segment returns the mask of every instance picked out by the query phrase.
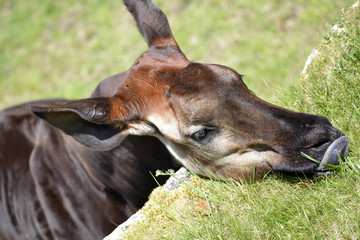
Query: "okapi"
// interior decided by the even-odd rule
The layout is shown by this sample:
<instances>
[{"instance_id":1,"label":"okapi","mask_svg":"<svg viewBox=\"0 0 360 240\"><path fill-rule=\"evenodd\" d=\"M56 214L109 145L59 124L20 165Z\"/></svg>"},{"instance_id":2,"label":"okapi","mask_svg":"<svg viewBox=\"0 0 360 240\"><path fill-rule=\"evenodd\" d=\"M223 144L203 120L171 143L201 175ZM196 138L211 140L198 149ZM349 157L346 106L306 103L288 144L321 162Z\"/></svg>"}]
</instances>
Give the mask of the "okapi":
<instances>
[{"instance_id":1,"label":"okapi","mask_svg":"<svg viewBox=\"0 0 360 240\"><path fill-rule=\"evenodd\" d=\"M291 111L268 103L260 99L246 87L240 74L225 66L192 62L187 59L174 39L165 14L150 0L123 0L135 19L138 27L149 47L127 71L107 78L101 82L89 98L75 101L61 100L48 100L27 103L4 110L0 113L0 235L4 239L101 239L115 228L114 223L121 223L143 205L155 184L149 172L158 169L176 168L180 164L200 175L207 177L231 178L238 181L259 180L268 172L315 174L327 173L326 163L337 164L339 157L344 157L348 151L347 138L324 117ZM311 161L301 154L308 154L319 162Z\"/></svg>"}]
</instances>

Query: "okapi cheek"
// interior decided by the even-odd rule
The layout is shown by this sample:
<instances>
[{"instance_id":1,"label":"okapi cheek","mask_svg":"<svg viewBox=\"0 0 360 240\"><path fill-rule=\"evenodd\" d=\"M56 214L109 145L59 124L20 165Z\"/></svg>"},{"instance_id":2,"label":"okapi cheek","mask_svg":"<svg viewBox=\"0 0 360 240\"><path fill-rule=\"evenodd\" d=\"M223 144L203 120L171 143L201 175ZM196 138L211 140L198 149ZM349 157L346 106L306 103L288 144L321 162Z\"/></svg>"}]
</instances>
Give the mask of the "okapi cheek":
<instances>
[{"instance_id":1,"label":"okapi cheek","mask_svg":"<svg viewBox=\"0 0 360 240\"><path fill-rule=\"evenodd\" d=\"M241 182L243 181L248 182L260 180L265 176L268 172L273 171L273 165L278 163L282 161L282 157L278 154L272 151L264 151L262 152L253 151L245 153L231 155L222 159L217 162L215 169L221 169L218 171L216 171L216 175L221 178L231 178L237 181Z\"/></svg>"},{"instance_id":2,"label":"okapi cheek","mask_svg":"<svg viewBox=\"0 0 360 240\"><path fill-rule=\"evenodd\" d=\"M161 113L153 113L150 115L146 117L146 119L157 127L162 135L166 138L173 141L181 141L182 139L181 135L179 131L179 126L177 118L175 116L172 111L166 108L162 109Z\"/></svg>"},{"instance_id":3,"label":"okapi cheek","mask_svg":"<svg viewBox=\"0 0 360 240\"><path fill-rule=\"evenodd\" d=\"M230 178L236 181L241 182L249 182L258 181L262 179L267 173L272 171L272 169L268 164L264 164L262 165L249 165L243 166L239 168L232 167L230 166L224 169L223 168L222 174L221 174L223 178Z\"/></svg>"}]
</instances>

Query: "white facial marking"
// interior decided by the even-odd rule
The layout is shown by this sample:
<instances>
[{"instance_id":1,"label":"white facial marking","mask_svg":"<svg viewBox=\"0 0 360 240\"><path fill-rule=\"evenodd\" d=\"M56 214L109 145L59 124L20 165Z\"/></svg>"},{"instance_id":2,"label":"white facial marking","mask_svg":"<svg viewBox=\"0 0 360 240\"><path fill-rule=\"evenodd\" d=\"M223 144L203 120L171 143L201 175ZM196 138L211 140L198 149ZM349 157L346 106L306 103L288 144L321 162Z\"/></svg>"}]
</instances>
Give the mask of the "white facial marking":
<instances>
[{"instance_id":1,"label":"white facial marking","mask_svg":"<svg viewBox=\"0 0 360 240\"><path fill-rule=\"evenodd\" d=\"M172 139L176 141L180 141L182 139L181 135L179 131L179 127L178 122L176 118L171 112L167 114L167 111L164 111L161 115L159 114L154 114L147 116L147 120L155 125L159 130L162 135L167 136Z\"/></svg>"},{"instance_id":2,"label":"white facial marking","mask_svg":"<svg viewBox=\"0 0 360 240\"><path fill-rule=\"evenodd\" d=\"M180 145L175 142L182 143L186 143L187 140L185 138L180 132L178 122L175 116L170 113L166 115L162 114L163 115L158 115L154 114L147 117L147 120L151 122L156 125L160 132L160 134L154 134L153 136L157 137L166 147L172 156L179 162L183 165L191 169L195 172L199 174L204 175L206 171L203 167L192 158L188 151L182 149L181 145ZM202 129L199 126L194 128L185 132L188 132L194 131Z\"/></svg>"},{"instance_id":3,"label":"white facial marking","mask_svg":"<svg viewBox=\"0 0 360 240\"><path fill-rule=\"evenodd\" d=\"M164 137L165 136L157 136L158 139L163 143L174 158L184 166L190 169L196 173L200 175L207 176L209 176L208 172L205 168L205 167L200 164L195 160L193 159L189 153L181 149L180 147Z\"/></svg>"},{"instance_id":4,"label":"white facial marking","mask_svg":"<svg viewBox=\"0 0 360 240\"><path fill-rule=\"evenodd\" d=\"M243 153L235 153L218 160L215 164L221 166L227 165L237 167L245 166L249 166L253 165L254 166L266 163L270 163L272 159L277 158L280 156L276 153L272 151L263 151L259 152L255 150Z\"/></svg>"},{"instance_id":5,"label":"white facial marking","mask_svg":"<svg viewBox=\"0 0 360 240\"><path fill-rule=\"evenodd\" d=\"M145 123L139 122L141 123L131 123L128 125L129 129L127 131L128 134L135 135L150 135L154 133L155 133L155 131L152 127Z\"/></svg>"}]
</instances>

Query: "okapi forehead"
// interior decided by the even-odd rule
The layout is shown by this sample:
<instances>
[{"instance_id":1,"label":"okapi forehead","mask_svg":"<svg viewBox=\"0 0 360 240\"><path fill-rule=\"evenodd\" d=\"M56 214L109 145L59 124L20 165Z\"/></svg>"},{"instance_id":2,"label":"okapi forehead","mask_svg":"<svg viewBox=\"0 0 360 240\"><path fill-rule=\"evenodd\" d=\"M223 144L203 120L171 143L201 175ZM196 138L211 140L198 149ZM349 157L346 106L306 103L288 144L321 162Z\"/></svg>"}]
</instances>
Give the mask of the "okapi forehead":
<instances>
[{"instance_id":1,"label":"okapi forehead","mask_svg":"<svg viewBox=\"0 0 360 240\"><path fill-rule=\"evenodd\" d=\"M244 94L249 94L250 92L242 81L241 75L229 68L218 65L210 65L195 63L191 63L175 77L177 78L176 84L173 85L169 91L170 101L171 105L178 117L183 122L189 122L194 124L212 121L218 115L224 116L231 100L233 95Z\"/></svg>"},{"instance_id":2,"label":"okapi forehead","mask_svg":"<svg viewBox=\"0 0 360 240\"><path fill-rule=\"evenodd\" d=\"M214 117L214 113L223 110L220 105L224 105L229 92L235 91L239 88L247 89L240 75L233 70L224 66L204 64L190 62L176 49L172 47L159 47L151 49L140 56L126 74L125 80L120 83L112 100L112 118L122 118L127 115L127 119L144 119L155 118L151 122L161 122L162 125L170 126L173 120L185 122L203 122ZM170 131L175 132L175 126L172 126ZM169 128L164 130L169 133ZM120 109L115 106L122 106Z\"/></svg>"},{"instance_id":3,"label":"okapi forehead","mask_svg":"<svg viewBox=\"0 0 360 240\"><path fill-rule=\"evenodd\" d=\"M212 94L216 94L220 92L220 90L225 91L236 88L241 87L247 88L243 82L241 75L237 73L233 70L229 68L219 65L215 65L195 63L191 63L177 74L175 83L171 89L171 95L176 96L188 96L195 95L200 97L198 98L203 98L204 96Z\"/></svg>"},{"instance_id":4,"label":"okapi forehead","mask_svg":"<svg viewBox=\"0 0 360 240\"><path fill-rule=\"evenodd\" d=\"M212 71L223 84L227 84L232 83L235 81L242 83L245 87L245 85L242 80L242 76L232 69L228 67L220 65L214 64L210 64L212 65L206 65L210 71Z\"/></svg>"}]
</instances>

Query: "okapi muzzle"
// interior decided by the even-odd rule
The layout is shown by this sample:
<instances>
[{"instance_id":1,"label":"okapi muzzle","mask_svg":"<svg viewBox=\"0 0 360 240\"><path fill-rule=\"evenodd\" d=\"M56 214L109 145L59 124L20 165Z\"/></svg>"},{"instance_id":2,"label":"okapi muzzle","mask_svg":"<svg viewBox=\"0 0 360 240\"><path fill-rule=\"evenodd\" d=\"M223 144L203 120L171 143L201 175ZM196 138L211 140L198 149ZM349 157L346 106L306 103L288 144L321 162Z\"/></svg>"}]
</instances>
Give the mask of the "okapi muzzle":
<instances>
[{"instance_id":1,"label":"okapi muzzle","mask_svg":"<svg viewBox=\"0 0 360 240\"><path fill-rule=\"evenodd\" d=\"M118 146L127 135L147 135L154 136L161 140L175 159L198 174L210 177L232 178L238 181L256 179L260 179L268 172L279 172L313 174L321 174L328 173L327 166L337 164L348 152L348 141L344 134L332 126L330 122L324 117L295 112L272 105L258 98L245 85L240 74L225 66L190 62L181 51L173 36L165 14L149 0L124 0L125 4L134 17L141 33L150 48L138 58L128 71L110 77L102 81L88 99L79 100L55 107L33 106L33 112L87 146L100 151L110 150ZM311 156L312 160L304 155Z\"/></svg>"}]
</instances>

